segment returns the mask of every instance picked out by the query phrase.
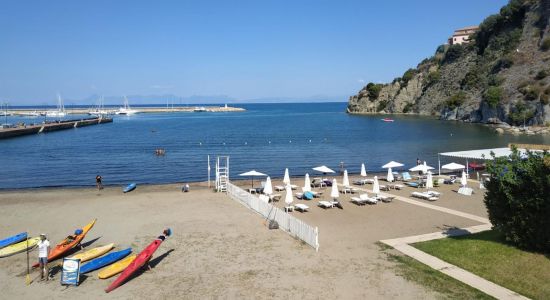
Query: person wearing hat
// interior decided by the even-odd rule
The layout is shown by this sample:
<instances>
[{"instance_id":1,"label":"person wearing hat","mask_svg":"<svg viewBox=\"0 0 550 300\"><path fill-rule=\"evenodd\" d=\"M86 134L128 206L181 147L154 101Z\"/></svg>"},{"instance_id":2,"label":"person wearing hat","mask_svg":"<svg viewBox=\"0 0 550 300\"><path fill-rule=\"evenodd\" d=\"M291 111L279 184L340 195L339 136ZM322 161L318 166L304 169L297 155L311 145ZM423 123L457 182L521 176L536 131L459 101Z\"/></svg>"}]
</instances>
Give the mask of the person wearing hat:
<instances>
[{"instance_id":1,"label":"person wearing hat","mask_svg":"<svg viewBox=\"0 0 550 300\"><path fill-rule=\"evenodd\" d=\"M37 245L38 247L39 257L39 261L41 276L41 280L43 280L45 275L46 279L47 281L49 276L48 264L47 266L48 261L48 257L50 250L50 243L47 239L46 235L45 234L41 234L40 236L40 240Z\"/></svg>"}]
</instances>

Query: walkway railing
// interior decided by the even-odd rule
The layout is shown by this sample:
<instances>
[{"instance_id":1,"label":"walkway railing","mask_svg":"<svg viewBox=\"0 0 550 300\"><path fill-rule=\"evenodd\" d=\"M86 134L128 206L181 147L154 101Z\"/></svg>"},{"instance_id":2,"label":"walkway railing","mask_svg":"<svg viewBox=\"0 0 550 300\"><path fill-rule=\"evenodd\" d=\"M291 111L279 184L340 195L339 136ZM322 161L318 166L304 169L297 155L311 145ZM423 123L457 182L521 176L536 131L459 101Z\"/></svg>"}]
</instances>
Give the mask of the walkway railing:
<instances>
[{"instance_id":1,"label":"walkway railing","mask_svg":"<svg viewBox=\"0 0 550 300\"><path fill-rule=\"evenodd\" d=\"M231 198L244 205L263 216L267 220L275 220L278 224L280 229L301 240L312 247L317 251L319 247L318 236L318 227L314 227L307 224L301 220L264 201L233 184L229 182L227 184L227 193Z\"/></svg>"}]
</instances>

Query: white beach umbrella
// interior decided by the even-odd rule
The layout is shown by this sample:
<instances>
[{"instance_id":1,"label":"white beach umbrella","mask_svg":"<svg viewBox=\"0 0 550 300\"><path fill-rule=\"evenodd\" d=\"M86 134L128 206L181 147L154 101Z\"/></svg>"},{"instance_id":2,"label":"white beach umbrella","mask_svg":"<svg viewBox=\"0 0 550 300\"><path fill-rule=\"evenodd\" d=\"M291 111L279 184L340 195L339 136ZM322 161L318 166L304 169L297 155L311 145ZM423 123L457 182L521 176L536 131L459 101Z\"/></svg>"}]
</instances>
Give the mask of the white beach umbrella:
<instances>
[{"instance_id":1,"label":"white beach umbrella","mask_svg":"<svg viewBox=\"0 0 550 300\"><path fill-rule=\"evenodd\" d=\"M367 176L366 169L364 163L362 163L361 166L361 171L360 176L365 177Z\"/></svg>"},{"instance_id":2,"label":"white beach umbrella","mask_svg":"<svg viewBox=\"0 0 550 300\"><path fill-rule=\"evenodd\" d=\"M465 166L460 164L456 163L453 162L442 166L441 168L443 169L450 170L458 170L465 169Z\"/></svg>"},{"instance_id":3,"label":"white beach umbrella","mask_svg":"<svg viewBox=\"0 0 550 300\"><path fill-rule=\"evenodd\" d=\"M425 163L416 166L408 170L411 171L420 171L424 173L428 172L428 170L433 170L434 168L430 166L427 165L425 161L423 162Z\"/></svg>"},{"instance_id":4,"label":"white beach umbrella","mask_svg":"<svg viewBox=\"0 0 550 300\"><path fill-rule=\"evenodd\" d=\"M239 176L244 176L253 178L252 179L252 188L254 185L254 177L263 177L267 176L266 174L253 170L247 172L239 174Z\"/></svg>"},{"instance_id":5,"label":"white beach umbrella","mask_svg":"<svg viewBox=\"0 0 550 300\"><path fill-rule=\"evenodd\" d=\"M428 171L427 173L427 177L426 188L429 189L433 188L433 182L432 173Z\"/></svg>"},{"instance_id":6,"label":"white beach umbrella","mask_svg":"<svg viewBox=\"0 0 550 300\"><path fill-rule=\"evenodd\" d=\"M380 187L379 183L378 178L377 176L374 176L373 191L374 194L378 195L380 192Z\"/></svg>"},{"instance_id":7,"label":"white beach umbrella","mask_svg":"<svg viewBox=\"0 0 550 300\"><path fill-rule=\"evenodd\" d=\"M312 169L318 172L325 173L325 174L328 173L334 173L336 172L326 166L325 165L321 165L323 166L316 167Z\"/></svg>"},{"instance_id":8,"label":"white beach umbrella","mask_svg":"<svg viewBox=\"0 0 550 300\"><path fill-rule=\"evenodd\" d=\"M283 179L283 183L285 183L287 185L291 184L290 183L289 171L288 168L285 168L284 178Z\"/></svg>"},{"instance_id":9,"label":"white beach umbrella","mask_svg":"<svg viewBox=\"0 0 550 300\"><path fill-rule=\"evenodd\" d=\"M288 205L290 205L293 201L292 189L291 189L290 185L287 184L285 190L286 188L285 203Z\"/></svg>"},{"instance_id":10,"label":"white beach umbrella","mask_svg":"<svg viewBox=\"0 0 550 300\"><path fill-rule=\"evenodd\" d=\"M403 164L398 162L392 161L390 161L390 162L382 166L382 168L393 168L405 166Z\"/></svg>"},{"instance_id":11,"label":"white beach umbrella","mask_svg":"<svg viewBox=\"0 0 550 300\"><path fill-rule=\"evenodd\" d=\"M394 177L392 172L392 168L390 168L392 167L388 168L387 179L385 179L389 182L393 182L394 181Z\"/></svg>"},{"instance_id":12,"label":"white beach umbrella","mask_svg":"<svg viewBox=\"0 0 550 300\"><path fill-rule=\"evenodd\" d=\"M311 183L310 178L308 173L305 174L304 183L304 191L311 191Z\"/></svg>"},{"instance_id":13,"label":"white beach umbrella","mask_svg":"<svg viewBox=\"0 0 550 300\"><path fill-rule=\"evenodd\" d=\"M349 181L348 174L347 170L344 170L344 174L342 184L345 187L349 187L350 185Z\"/></svg>"},{"instance_id":14,"label":"white beach umbrella","mask_svg":"<svg viewBox=\"0 0 550 300\"><path fill-rule=\"evenodd\" d=\"M263 193L267 195L271 195L273 192L273 190L271 180L269 176L268 176L266 180L265 185L263 189Z\"/></svg>"},{"instance_id":15,"label":"white beach umbrella","mask_svg":"<svg viewBox=\"0 0 550 300\"><path fill-rule=\"evenodd\" d=\"M463 170L462 172L461 180L461 184L464 188L467 184L467 179L466 174Z\"/></svg>"},{"instance_id":16,"label":"white beach umbrella","mask_svg":"<svg viewBox=\"0 0 550 300\"><path fill-rule=\"evenodd\" d=\"M333 179L332 184L331 192L330 196L334 199L338 198L339 197L339 193L336 179Z\"/></svg>"}]
</instances>

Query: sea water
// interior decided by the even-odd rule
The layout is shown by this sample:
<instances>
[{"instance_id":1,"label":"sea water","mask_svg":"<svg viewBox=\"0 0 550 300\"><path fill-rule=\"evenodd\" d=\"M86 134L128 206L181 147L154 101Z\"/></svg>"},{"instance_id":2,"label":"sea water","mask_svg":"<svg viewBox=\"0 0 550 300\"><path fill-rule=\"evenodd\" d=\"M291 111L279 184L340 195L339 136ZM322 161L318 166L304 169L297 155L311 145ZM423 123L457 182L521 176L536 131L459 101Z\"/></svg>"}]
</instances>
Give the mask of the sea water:
<instances>
[{"instance_id":1,"label":"sea water","mask_svg":"<svg viewBox=\"0 0 550 300\"><path fill-rule=\"evenodd\" d=\"M293 176L302 176L307 172L314 176L313 166L326 165L339 173L342 164L350 173L359 173L361 163L365 162L368 172L380 172L382 165L392 160L404 163L406 169L416 165L417 158L437 168L437 153L451 151L504 147L510 142L525 143L550 143L550 137L499 135L484 125L435 120L435 118L412 116L391 116L396 122L383 122L380 115L359 116L345 114L346 103L295 103L291 104L252 104L232 105L245 108L246 112L208 113L147 113L130 116L115 116L112 123L8 139L0 140L0 188L18 188L52 186L84 186L95 185L95 175L101 174L105 184L193 182L207 180L209 154L213 179L216 155L228 155L230 159L230 179L242 179L238 174L254 169L274 177L282 177L286 167ZM40 117L32 119L8 117L11 123L21 122L36 123L41 122ZM156 148L166 149L165 156L155 156Z\"/></svg>"}]
</instances>

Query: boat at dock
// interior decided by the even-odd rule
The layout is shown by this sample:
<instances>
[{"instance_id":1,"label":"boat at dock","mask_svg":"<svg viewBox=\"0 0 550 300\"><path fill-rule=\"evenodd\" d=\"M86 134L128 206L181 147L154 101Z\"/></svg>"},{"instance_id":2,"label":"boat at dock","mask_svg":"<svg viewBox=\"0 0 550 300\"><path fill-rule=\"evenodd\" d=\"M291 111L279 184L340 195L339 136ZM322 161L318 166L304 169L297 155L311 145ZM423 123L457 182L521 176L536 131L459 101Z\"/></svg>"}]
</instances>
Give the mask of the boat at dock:
<instances>
[{"instance_id":1,"label":"boat at dock","mask_svg":"<svg viewBox=\"0 0 550 300\"><path fill-rule=\"evenodd\" d=\"M120 115L132 115L140 112L136 110L131 108L126 97L124 97L125 101L124 102L124 106L119 108L119 110L115 112L115 114Z\"/></svg>"},{"instance_id":2,"label":"boat at dock","mask_svg":"<svg viewBox=\"0 0 550 300\"><path fill-rule=\"evenodd\" d=\"M194 112L207 112L207 109L204 107L195 107L193 111Z\"/></svg>"},{"instance_id":3,"label":"boat at dock","mask_svg":"<svg viewBox=\"0 0 550 300\"><path fill-rule=\"evenodd\" d=\"M58 93L58 99L57 110L53 111L47 111L45 114L46 117L65 117L67 113L66 113L62 98L61 97Z\"/></svg>"}]
</instances>

